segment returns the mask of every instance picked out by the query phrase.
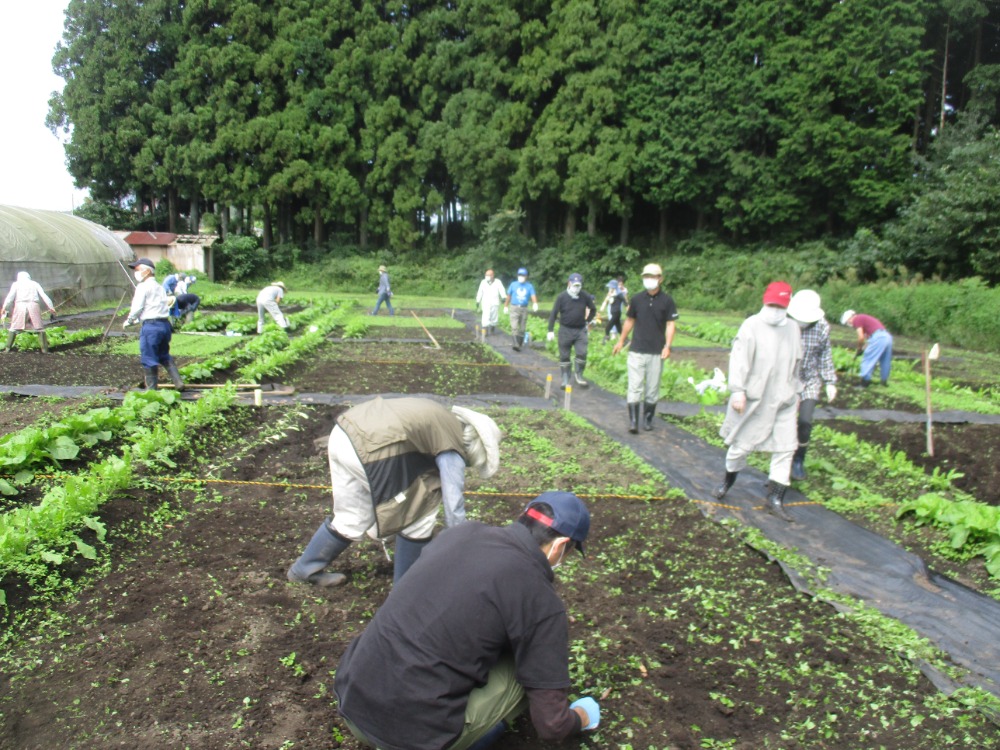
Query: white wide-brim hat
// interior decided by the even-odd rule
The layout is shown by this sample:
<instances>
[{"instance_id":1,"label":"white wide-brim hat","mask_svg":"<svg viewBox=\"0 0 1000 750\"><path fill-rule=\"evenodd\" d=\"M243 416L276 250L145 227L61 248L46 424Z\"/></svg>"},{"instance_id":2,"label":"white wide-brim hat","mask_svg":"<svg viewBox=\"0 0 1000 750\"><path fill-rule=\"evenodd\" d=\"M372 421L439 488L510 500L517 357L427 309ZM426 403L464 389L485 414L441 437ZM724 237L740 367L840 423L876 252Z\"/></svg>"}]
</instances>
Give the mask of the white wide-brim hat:
<instances>
[{"instance_id":1,"label":"white wide-brim hat","mask_svg":"<svg viewBox=\"0 0 1000 750\"><path fill-rule=\"evenodd\" d=\"M494 475L499 467L499 444L502 438L502 432L493 419L481 413L459 406L453 406L451 410L464 426L463 436L468 460L470 465L478 469L482 478L488 478Z\"/></svg>"},{"instance_id":2,"label":"white wide-brim hat","mask_svg":"<svg viewBox=\"0 0 1000 750\"><path fill-rule=\"evenodd\" d=\"M797 292L792 296L786 313L797 321L805 323L814 323L823 318L825 313L821 307L821 299L818 293L808 288Z\"/></svg>"}]
</instances>

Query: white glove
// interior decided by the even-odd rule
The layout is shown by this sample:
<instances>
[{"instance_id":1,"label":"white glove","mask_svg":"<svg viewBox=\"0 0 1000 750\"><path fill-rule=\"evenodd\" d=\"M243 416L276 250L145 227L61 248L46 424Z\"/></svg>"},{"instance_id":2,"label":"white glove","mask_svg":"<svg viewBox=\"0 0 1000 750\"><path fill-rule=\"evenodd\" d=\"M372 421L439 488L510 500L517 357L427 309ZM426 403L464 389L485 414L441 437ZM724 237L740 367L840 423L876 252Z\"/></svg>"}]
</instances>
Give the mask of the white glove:
<instances>
[{"instance_id":1,"label":"white glove","mask_svg":"<svg viewBox=\"0 0 1000 750\"><path fill-rule=\"evenodd\" d=\"M532 306L533 312L537 312L538 310L538 305L536 301Z\"/></svg>"},{"instance_id":2,"label":"white glove","mask_svg":"<svg viewBox=\"0 0 1000 750\"><path fill-rule=\"evenodd\" d=\"M746 406L746 394L743 392L737 392L732 394L730 401L730 405L736 413L742 413Z\"/></svg>"},{"instance_id":3,"label":"white glove","mask_svg":"<svg viewBox=\"0 0 1000 750\"><path fill-rule=\"evenodd\" d=\"M554 340L555 336L554 332L550 331L549 331L546 336L546 340L550 342Z\"/></svg>"},{"instance_id":4,"label":"white glove","mask_svg":"<svg viewBox=\"0 0 1000 750\"><path fill-rule=\"evenodd\" d=\"M507 307L506 305L503 309L504 314L508 315L510 314L508 305Z\"/></svg>"},{"instance_id":5,"label":"white glove","mask_svg":"<svg viewBox=\"0 0 1000 750\"><path fill-rule=\"evenodd\" d=\"M122 328L124 329L133 324L130 320L126 319L123 324Z\"/></svg>"},{"instance_id":6,"label":"white glove","mask_svg":"<svg viewBox=\"0 0 1000 750\"><path fill-rule=\"evenodd\" d=\"M833 384L826 384L825 389L826 395L828 402L832 402L836 398L837 392L837 387Z\"/></svg>"}]
</instances>

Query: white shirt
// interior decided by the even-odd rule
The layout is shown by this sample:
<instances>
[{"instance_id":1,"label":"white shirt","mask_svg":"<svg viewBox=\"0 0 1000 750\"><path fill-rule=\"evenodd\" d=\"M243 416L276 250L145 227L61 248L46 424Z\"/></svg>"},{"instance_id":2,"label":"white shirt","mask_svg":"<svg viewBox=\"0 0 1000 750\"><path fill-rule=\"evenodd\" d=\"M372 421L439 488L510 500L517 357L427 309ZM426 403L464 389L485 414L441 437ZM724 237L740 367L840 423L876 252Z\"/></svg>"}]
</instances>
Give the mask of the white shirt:
<instances>
[{"instance_id":1,"label":"white shirt","mask_svg":"<svg viewBox=\"0 0 1000 750\"><path fill-rule=\"evenodd\" d=\"M133 322L137 320L166 319L169 315L169 309L166 292L156 281L154 275L148 275L145 280L137 284L127 320Z\"/></svg>"},{"instance_id":2,"label":"white shirt","mask_svg":"<svg viewBox=\"0 0 1000 750\"><path fill-rule=\"evenodd\" d=\"M26 272L19 272L16 280L12 285L3 305L4 310L8 308L12 300L17 304L34 303L42 299L48 308L52 309L52 303L39 284L31 279Z\"/></svg>"}]
</instances>

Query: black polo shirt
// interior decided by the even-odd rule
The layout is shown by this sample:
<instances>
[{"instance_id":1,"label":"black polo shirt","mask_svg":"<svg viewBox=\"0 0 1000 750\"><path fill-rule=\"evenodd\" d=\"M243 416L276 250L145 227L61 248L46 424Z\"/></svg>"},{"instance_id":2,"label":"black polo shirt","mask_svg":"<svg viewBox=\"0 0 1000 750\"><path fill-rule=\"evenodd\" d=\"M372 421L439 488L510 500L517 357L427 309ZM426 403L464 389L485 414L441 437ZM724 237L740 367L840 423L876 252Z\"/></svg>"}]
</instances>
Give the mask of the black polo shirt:
<instances>
[{"instance_id":1,"label":"black polo shirt","mask_svg":"<svg viewBox=\"0 0 1000 750\"><path fill-rule=\"evenodd\" d=\"M654 295L644 290L631 298L626 317L635 320L631 335L631 352L647 354L660 354L666 344L666 324L670 321L677 320L679 315L672 297L661 289Z\"/></svg>"},{"instance_id":2,"label":"black polo shirt","mask_svg":"<svg viewBox=\"0 0 1000 750\"><path fill-rule=\"evenodd\" d=\"M568 670L568 623L564 605L554 590L552 570L527 528L517 523L500 529L476 522L467 522L441 532L392 591L364 632L349 645L337 668L335 686L340 712L383 750L439 750L452 744L463 731L466 705L471 689L486 684L488 673L504 653L514 654L517 681L526 688L567 689L570 685Z\"/></svg>"}]
</instances>

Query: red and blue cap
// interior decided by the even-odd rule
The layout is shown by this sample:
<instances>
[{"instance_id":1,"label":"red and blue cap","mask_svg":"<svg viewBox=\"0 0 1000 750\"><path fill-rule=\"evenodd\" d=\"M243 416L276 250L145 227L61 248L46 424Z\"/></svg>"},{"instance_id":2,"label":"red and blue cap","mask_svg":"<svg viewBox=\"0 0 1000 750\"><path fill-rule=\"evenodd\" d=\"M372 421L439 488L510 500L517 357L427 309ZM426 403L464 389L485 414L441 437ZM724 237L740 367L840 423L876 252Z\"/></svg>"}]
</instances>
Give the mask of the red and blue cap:
<instances>
[{"instance_id":1,"label":"red and blue cap","mask_svg":"<svg viewBox=\"0 0 1000 750\"><path fill-rule=\"evenodd\" d=\"M552 491L543 493L530 502L525 510L525 515L540 523L551 528L561 536L570 538L580 552L584 553L583 544L589 534L590 522L590 512L582 500L573 493ZM546 503L552 508L553 517L549 518L534 507L537 503Z\"/></svg>"}]
</instances>

